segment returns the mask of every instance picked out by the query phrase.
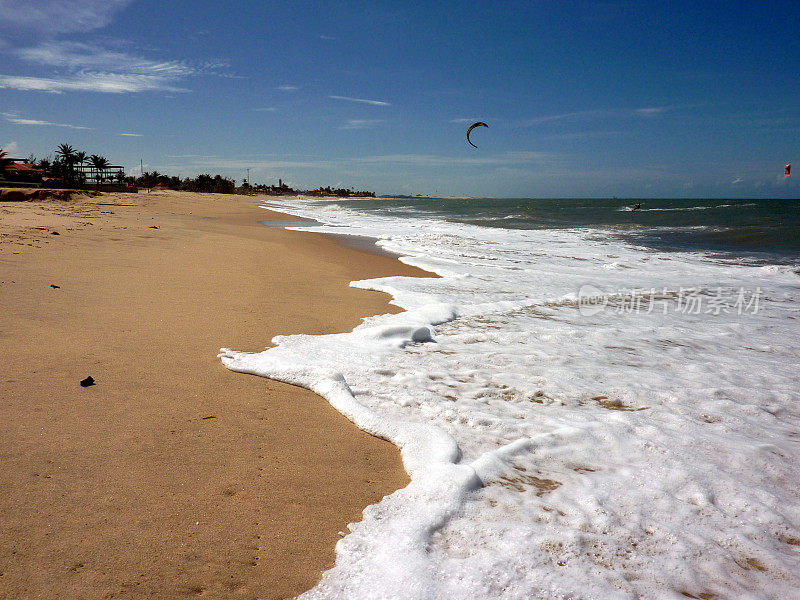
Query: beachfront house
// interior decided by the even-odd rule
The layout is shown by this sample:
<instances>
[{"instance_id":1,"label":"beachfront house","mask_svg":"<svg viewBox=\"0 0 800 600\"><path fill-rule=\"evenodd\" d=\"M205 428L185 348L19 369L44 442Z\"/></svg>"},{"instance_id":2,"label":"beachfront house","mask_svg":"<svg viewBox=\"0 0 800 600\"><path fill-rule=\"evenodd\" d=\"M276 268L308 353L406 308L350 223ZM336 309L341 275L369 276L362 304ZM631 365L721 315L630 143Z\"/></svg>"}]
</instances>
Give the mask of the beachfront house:
<instances>
[{"instance_id":1,"label":"beachfront house","mask_svg":"<svg viewBox=\"0 0 800 600\"><path fill-rule=\"evenodd\" d=\"M26 159L8 158L9 163L5 165L2 175L0 177L3 186L24 187L39 187L45 177L45 171L33 164L29 163Z\"/></svg>"}]
</instances>

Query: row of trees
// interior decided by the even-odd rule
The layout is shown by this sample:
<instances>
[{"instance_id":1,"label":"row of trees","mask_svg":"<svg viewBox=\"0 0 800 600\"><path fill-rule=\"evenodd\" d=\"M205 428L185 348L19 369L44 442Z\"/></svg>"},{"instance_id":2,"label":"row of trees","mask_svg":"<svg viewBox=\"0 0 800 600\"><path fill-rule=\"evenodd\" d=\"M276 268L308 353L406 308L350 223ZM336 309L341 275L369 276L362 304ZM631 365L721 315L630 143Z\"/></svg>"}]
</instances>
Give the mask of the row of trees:
<instances>
[{"instance_id":1,"label":"row of trees","mask_svg":"<svg viewBox=\"0 0 800 600\"><path fill-rule=\"evenodd\" d=\"M55 152L55 158L48 157L38 160L32 155L22 161L34 168L33 172L29 170L16 177L34 178L40 183L46 178L70 186L80 187L90 182L102 185L106 182L122 182L124 175L122 168L112 166L106 157L95 154L90 155L83 151L76 151L70 144L60 144ZM5 151L0 151L0 174L5 173L10 165L14 162Z\"/></svg>"},{"instance_id":2,"label":"row of trees","mask_svg":"<svg viewBox=\"0 0 800 600\"><path fill-rule=\"evenodd\" d=\"M270 186L261 184L251 185L245 179L241 186L236 186L235 180L230 179L217 175L202 174L193 179L166 175L156 172L144 172L140 177L127 177L125 180L128 185L144 188L152 188L160 186L175 190L199 192L281 195L306 194L314 196L357 197L374 197L375 193L367 191L355 191L351 189L324 187L312 190L295 190L280 180L277 186Z\"/></svg>"},{"instance_id":3,"label":"row of trees","mask_svg":"<svg viewBox=\"0 0 800 600\"><path fill-rule=\"evenodd\" d=\"M189 178L182 179L176 176L168 176L155 171L143 173L140 177L129 177L125 179L128 185L147 188L152 188L160 185L170 189L196 192L231 193L242 191L242 188L237 188L234 180L223 177L219 175L201 174L193 179Z\"/></svg>"},{"instance_id":4,"label":"row of trees","mask_svg":"<svg viewBox=\"0 0 800 600\"><path fill-rule=\"evenodd\" d=\"M133 187L152 188L159 186L171 189L197 192L261 194L280 195L303 193L319 196L370 196L374 197L374 193L324 187L303 192L293 189L280 180L278 186L257 185L252 187L246 179L241 186L237 188L235 180L218 175L202 174L194 178L183 178L162 174L156 171L144 173L138 177L132 176L125 177L123 168L110 165L106 157L75 150L70 144L60 144L55 152L55 158L47 157L37 161L32 155L24 161L38 170L34 173L17 174L18 178L35 178L35 182L41 183L46 178L62 185L81 187L88 183L101 184L108 181ZM3 173L7 165L14 162L0 149L0 177Z\"/></svg>"},{"instance_id":5,"label":"row of trees","mask_svg":"<svg viewBox=\"0 0 800 600\"><path fill-rule=\"evenodd\" d=\"M88 155L83 151L76 151L70 144L60 144L57 149L55 161L48 158L42 159L36 163L37 167L70 185L85 185L88 178L101 185L107 180L117 179L120 183L124 174L121 169L115 174L109 176L108 171L111 165L106 157L96 154Z\"/></svg>"}]
</instances>

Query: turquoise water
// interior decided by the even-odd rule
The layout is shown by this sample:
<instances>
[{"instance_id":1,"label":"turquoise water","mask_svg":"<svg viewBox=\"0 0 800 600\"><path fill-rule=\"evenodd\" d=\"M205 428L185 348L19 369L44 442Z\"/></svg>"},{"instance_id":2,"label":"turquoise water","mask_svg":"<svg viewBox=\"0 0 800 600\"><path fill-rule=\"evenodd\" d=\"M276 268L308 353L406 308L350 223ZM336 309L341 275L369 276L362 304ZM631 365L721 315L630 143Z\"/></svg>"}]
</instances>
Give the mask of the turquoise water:
<instances>
[{"instance_id":1,"label":"turquoise water","mask_svg":"<svg viewBox=\"0 0 800 600\"><path fill-rule=\"evenodd\" d=\"M800 257L800 200L790 199L759 200L743 199L562 199L386 197L374 199L349 199L346 204L353 209L409 217L426 217L496 228L515 229L541 229L560 228L599 229L598 234L625 238L630 242L663 250L708 251L784 262ZM633 210L640 202L641 208Z\"/></svg>"}]
</instances>

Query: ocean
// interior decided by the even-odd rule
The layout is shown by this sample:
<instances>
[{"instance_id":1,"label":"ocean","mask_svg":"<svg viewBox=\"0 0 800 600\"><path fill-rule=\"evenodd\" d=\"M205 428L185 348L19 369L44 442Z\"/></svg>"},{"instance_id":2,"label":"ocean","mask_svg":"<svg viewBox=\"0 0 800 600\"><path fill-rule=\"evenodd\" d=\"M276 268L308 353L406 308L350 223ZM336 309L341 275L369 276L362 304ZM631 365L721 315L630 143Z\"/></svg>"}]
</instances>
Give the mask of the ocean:
<instances>
[{"instance_id":1,"label":"ocean","mask_svg":"<svg viewBox=\"0 0 800 600\"><path fill-rule=\"evenodd\" d=\"M268 206L313 221L298 229L370 238L403 261L439 275L431 278L392 277L352 282L351 286L390 293L403 313L369 317L352 332L323 336L278 336L272 349L253 354L223 348L220 355L226 367L307 387L318 393L361 428L398 445L412 483L368 508L337 545L337 563L304 598L502 599L797 598L800 581L800 205L797 200L441 199L400 197L379 199L287 200Z\"/></svg>"}]
</instances>

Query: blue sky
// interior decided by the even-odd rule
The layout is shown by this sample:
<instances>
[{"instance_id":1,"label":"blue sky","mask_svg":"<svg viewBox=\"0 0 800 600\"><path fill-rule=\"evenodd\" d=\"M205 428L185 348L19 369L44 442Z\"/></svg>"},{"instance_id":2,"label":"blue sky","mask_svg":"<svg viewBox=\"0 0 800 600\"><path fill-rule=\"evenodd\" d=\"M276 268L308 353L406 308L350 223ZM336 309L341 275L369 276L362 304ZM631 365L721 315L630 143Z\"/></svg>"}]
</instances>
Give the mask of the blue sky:
<instances>
[{"instance_id":1,"label":"blue sky","mask_svg":"<svg viewBox=\"0 0 800 600\"><path fill-rule=\"evenodd\" d=\"M0 145L15 156L48 156L62 141L138 172L140 158L146 169L184 176L217 172L241 181L249 168L253 183L276 183L279 177L298 187L340 185L386 193L532 197L615 196L800 197L800 5L796 2L574 2L546 1L478 3L339 2L335 3L136 0L0 0ZM477 150L466 143L465 129L475 119L489 123L472 134ZM796 162L797 176L783 178L783 165Z\"/></svg>"}]
</instances>

